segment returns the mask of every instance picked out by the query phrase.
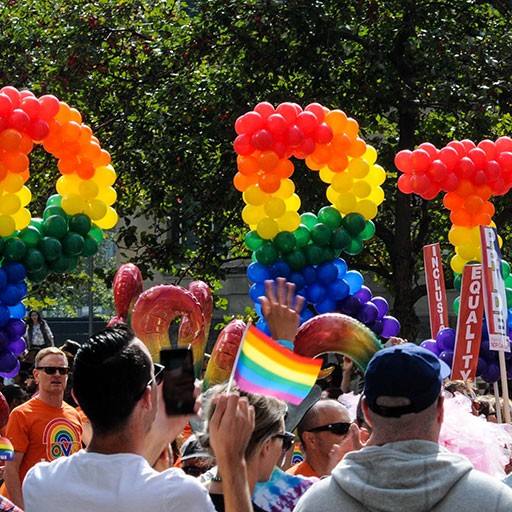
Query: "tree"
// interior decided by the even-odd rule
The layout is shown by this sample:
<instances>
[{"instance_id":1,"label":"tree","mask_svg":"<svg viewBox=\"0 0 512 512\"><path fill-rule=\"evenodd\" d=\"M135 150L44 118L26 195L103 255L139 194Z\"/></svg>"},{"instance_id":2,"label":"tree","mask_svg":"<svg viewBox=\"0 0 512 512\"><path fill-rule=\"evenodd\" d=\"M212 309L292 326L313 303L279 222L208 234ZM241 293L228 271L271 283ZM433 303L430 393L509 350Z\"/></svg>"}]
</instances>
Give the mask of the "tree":
<instances>
[{"instance_id":1,"label":"tree","mask_svg":"<svg viewBox=\"0 0 512 512\"><path fill-rule=\"evenodd\" d=\"M262 100L273 102L294 101L303 105L316 100L330 108L340 108L359 121L364 138L378 149L380 163L387 171L386 200L378 216L376 237L363 253L348 260L351 267L373 271L390 286L395 298L394 313L401 321L404 335L414 339L418 326L413 304L426 291L418 283L422 245L439 240L445 246L449 221L438 200L428 202L396 192L395 152L428 141L440 146L456 138L496 138L510 130L510 45L512 34L509 24L510 8L506 2L485 3L474 0L457 0L449 3L388 0L365 2L252 0L195 2L189 6L164 0L148 4L135 0L65 1L19 3L12 0L3 8L1 37L3 82L43 92L52 92L78 108L112 155L118 175L118 210L128 224L117 231L119 246L137 250L137 262L146 274L153 267L181 275L186 273L212 280L223 275L222 261L247 255L242 246L241 195L230 185L235 168L232 146L234 120ZM294 177L305 211L315 211L328 202L316 176L298 164ZM47 168L54 165L42 154L31 166L40 197L47 195ZM139 215L155 220L153 229L139 232L132 221ZM509 204L505 197L499 205L502 212Z\"/></svg>"}]
</instances>

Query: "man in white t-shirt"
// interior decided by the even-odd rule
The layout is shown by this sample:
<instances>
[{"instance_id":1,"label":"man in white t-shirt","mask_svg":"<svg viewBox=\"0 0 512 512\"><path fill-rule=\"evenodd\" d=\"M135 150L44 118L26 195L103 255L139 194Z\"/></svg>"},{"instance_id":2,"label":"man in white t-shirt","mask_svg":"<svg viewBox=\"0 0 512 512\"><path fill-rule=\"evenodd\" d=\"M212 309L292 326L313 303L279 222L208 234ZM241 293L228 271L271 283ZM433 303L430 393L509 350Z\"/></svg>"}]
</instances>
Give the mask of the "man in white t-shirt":
<instances>
[{"instance_id":1,"label":"man in white t-shirt","mask_svg":"<svg viewBox=\"0 0 512 512\"><path fill-rule=\"evenodd\" d=\"M107 510L111 512L138 512L142 510L199 512L215 510L206 490L194 478L187 475L180 469L172 468L161 473L154 470L143 457L145 446L145 436L154 421L158 393L162 392L147 349L134 335L129 327L119 324L94 334L76 355L74 370L74 395L92 425L92 439L86 450L54 463L40 463L29 471L22 486L26 512L56 512L60 511L87 512L94 510ZM228 482L227 511L247 512L252 511L244 455L246 446L254 425L254 412L245 400L235 395L225 396L219 400L220 412L214 419L214 427L211 431L211 442L224 478ZM186 423L187 418L168 418L170 430L176 431ZM237 436L229 435L236 430ZM175 422L181 422L178 429Z\"/></svg>"}]
</instances>

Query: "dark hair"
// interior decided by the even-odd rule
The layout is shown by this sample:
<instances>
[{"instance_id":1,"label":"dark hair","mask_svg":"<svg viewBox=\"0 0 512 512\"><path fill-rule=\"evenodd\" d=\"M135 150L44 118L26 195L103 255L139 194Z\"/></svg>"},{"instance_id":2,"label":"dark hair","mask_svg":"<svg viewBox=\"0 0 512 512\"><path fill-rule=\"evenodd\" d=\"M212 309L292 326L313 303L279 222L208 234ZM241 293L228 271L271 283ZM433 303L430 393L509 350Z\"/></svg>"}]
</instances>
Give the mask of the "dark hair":
<instances>
[{"instance_id":1,"label":"dark hair","mask_svg":"<svg viewBox=\"0 0 512 512\"><path fill-rule=\"evenodd\" d=\"M91 422L93 429L100 434L117 430L123 427L143 393L145 387L151 377L151 361L148 355L143 352L140 347L133 343L135 335L128 325L118 324L96 333L82 346L75 357L73 390L80 406Z\"/></svg>"},{"instance_id":2,"label":"dark hair","mask_svg":"<svg viewBox=\"0 0 512 512\"><path fill-rule=\"evenodd\" d=\"M15 384L11 384L3 387L1 392L4 396L11 409L14 400L25 400L26 396L25 392L19 385Z\"/></svg>"},{"instance_id":3,"label":"dark hair","mask_svg":"<svg viewBox=\"0 0 512 512\"><path fill-rule=\"evenodd\" d=\"M27 322L27 323L29 326L33 326L33 322L31 316L31 314L35 312L37 314L38 318L38 323L40 324L45 323L45 320L44 320L38 310L31 310L28 315Z\"/></svg>"}]
</instances>

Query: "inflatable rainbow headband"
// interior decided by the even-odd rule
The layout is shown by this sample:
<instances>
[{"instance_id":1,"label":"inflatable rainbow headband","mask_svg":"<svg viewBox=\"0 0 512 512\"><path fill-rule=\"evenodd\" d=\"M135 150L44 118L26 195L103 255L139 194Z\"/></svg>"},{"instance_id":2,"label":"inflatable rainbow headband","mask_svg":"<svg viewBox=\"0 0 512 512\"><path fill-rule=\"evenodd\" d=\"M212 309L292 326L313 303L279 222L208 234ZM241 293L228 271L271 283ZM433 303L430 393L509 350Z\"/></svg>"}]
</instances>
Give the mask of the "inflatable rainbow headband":
<instances>
[{"instance_id":1,"label":"inflatable rainbow headband","mask_svg":"<svg viewBox=\"0 0 512 512\"><path fill-rule=\"evenodd\" d=\"M117 177L110 163L110 154L103 149L89 127L82 123L81 113L49 94L38 98L31 92L8 86L0 89L0 359L0 376L13 377L20 367L16 357L26 349L22 337L26 326L22 320L27 311L22 301L28 289L25 279L40 283L50 272L61 273L70 272L76 267L80 256L88 257L95 254L103 237L103 230L115 227L118 217L112 206L116 199L116 192L112 187ZM42 218L33 218L27 207L33 198L26 184L30 176L29 156L35 145L40 145L57 159L57 166L61 174L56 184L57 193L48 199Z\"/></svg>"},{"instance_id":2,"label":"inflatable rainbow headband","mask_svg":"<svg viewBox=\"0 0 512 512\"><path fill-rule=\"evenodd\" d=\"M0 437L0 459L1 461L10 460L8 461L13 460L14 456L14 451L13 446L9 439L8 439L4 437Z\"/></svg>"}]
</instances>

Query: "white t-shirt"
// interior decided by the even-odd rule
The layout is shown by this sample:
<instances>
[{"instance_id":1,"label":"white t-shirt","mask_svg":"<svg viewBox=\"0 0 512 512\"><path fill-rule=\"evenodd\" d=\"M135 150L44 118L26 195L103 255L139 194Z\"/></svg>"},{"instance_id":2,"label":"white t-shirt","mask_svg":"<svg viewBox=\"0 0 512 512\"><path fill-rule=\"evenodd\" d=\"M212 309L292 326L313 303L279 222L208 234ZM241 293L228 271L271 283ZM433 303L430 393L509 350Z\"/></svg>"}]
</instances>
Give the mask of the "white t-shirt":
<instances>
[{"instance_id":1,"label":"white t-shirt","mask_svg":"<svg viewBox=\"0 0 512 512\"><path fill-rule=\"evenodd\" d=\"M143 511L160 512L216 512L205 488L194 478L185 474L181 469L172 468L161 473L154 470L142 456L127 453L108 455L81 451L69 457L63 457L50 463L45 462L39 463L29 470L23 484L23 494L26 512L87 512L98 511L121 512L139 512Z\"/></svg>"}]
</instances>

